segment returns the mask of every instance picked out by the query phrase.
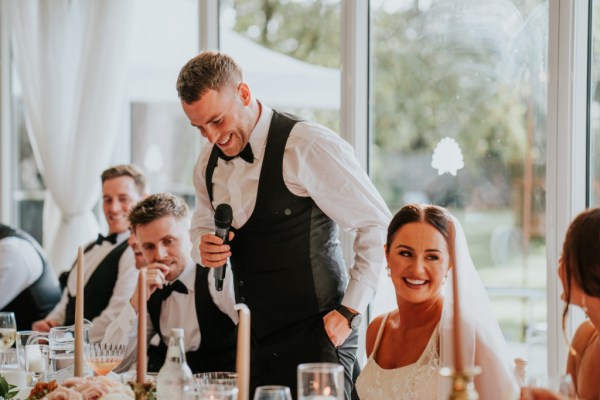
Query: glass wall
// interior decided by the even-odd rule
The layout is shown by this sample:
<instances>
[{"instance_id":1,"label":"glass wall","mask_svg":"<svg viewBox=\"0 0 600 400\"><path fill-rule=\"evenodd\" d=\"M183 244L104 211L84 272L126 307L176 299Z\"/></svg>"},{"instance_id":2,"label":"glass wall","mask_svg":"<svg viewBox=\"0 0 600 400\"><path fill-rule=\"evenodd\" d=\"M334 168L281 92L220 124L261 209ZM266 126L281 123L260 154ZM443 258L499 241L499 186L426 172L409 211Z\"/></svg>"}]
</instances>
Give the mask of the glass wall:
<instances>
[{"instance_id":1,"label":"glass wall","mask_svg":"<svg viewBox=\"0 0 600 400\"><path fill-rule=\"evenodd\" d=\"M13 193L13 206L16 212L16 226L31 234L41 244L43 239L43 208L45 192L45 187L42 176L36 162L26 128L20 84L17 74L12 73L12 116L14 135L15 135L13 156L11 162L14 166L15 176L14 175L15 189ZM13 66L13 72L17 68Z\"/></svg>"},{"instance_id":2,"label":"glass wall","mask_svg":"<svg viewBox=\"0 0 600 400\"><path fill-rule=\"evenodd\" d=\"M515 354L529 359L533 370L545 371L546 295L545 214L548 6L546 1L492 1L454 0L450 1L372 0L371 5L371 132L372 138L371 175L393 213L409 202L433 203L447 207L461 222L466 233L472 257L488 290L506 338L515 344ZM383 277L373 312L379 314L396 306L394 292L388 277Z\"/></svg>"},{"instance_id":3,"label":"glass wall","mask_svg":"<svg viewBox=\"0 0 600 400\"><path fill-rule=\"evenodd\" d=\"M339 66L340 62L340 0L261 1L257 0L222 0L220 12L220 49L233 56L244 70L245 78L257 98L271 107L317 121L335 131L339 132L340 82Z\"/></svg>"},{"instance_id":4,"label":"glass wall","mask_svg":"<svg viewBox=\"0 0 600 400\"><path fill-rule=\"evenodd\" d=\"M595 0L591 2L591 14L590 19L591 39L590 52L591 58L590 62L589 105L589 118L590 134L589 157L589 202L590 206L600 206L600 105L600 1Z\"/></svg>"},{"instance_id":5,"label":"glass wall","mask_svg":"<svg viewBox=\"0 0 600 400\"><path fill-rule=\"evenodd\" d=\"M151 192L169 192L182 196L193 206L194 196L192 173L200 145L201 138L197 130L192 127L182 110L175 87L178 74L183 65L199 51L199 36L198 5L197 1L177 0L166 2L159 0L136 0L132 28L132 35L129 72L129 89L131 132L131 161L142 167L147 174Z\"/></svg>"}]
</instances>

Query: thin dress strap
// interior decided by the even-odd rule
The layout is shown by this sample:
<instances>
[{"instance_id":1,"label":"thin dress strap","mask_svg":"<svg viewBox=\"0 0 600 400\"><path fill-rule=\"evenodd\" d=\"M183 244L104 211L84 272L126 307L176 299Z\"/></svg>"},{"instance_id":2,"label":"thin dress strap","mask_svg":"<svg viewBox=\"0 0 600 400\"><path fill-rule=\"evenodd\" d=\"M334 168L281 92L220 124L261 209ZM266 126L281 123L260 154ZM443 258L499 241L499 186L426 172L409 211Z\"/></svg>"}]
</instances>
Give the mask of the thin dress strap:
<instances>
[{"instance_id":1,"label":"thin dress strap","mask_svg":"<svg viewBox=\"0 0 600 400\"><path fill-rule=\"evenodd\" d=\"M373 350L371 356L373 358L375 357L379 346L380 342L385 326L388 317L391 313L392 312L388 313L384 316L377 335Z\"/></svg>"}]
</instances>

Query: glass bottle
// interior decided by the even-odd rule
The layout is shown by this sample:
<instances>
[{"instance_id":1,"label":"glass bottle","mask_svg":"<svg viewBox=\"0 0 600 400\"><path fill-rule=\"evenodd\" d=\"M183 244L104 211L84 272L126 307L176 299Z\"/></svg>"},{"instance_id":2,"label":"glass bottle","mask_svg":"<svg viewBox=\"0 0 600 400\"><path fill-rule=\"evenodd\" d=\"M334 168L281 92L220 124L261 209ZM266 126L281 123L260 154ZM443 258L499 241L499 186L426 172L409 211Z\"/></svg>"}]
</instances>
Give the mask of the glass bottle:
<instances>
[{"instance_id":1,"label":"glass bottle","mask_svg":"<svg viewBox=\"0 0 600 400\"><path fill-rule=\"evenodd\" d=\"M165 363L160 370L157 377L157 396L158 400L181 400L183 397L183 390L184 386L189 385L192 381L193 376L191 371L186 362L183 340L184 334L184 330L180 328L173 328L171 330Z\"/></svg>"}]
</instances>

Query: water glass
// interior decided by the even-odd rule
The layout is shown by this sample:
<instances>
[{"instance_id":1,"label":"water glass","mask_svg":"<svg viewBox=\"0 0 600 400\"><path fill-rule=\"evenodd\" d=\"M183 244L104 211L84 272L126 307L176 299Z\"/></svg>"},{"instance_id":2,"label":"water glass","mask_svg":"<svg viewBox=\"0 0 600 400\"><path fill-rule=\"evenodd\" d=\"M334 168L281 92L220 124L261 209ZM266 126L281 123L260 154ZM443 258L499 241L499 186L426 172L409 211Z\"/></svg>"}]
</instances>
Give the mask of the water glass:
<instances>
[{"instance_id":1,"label":"water glass","mask_svg":"<svg viewBox=\"0 0 600 400\"><path fill-rule=\"evenodd\" d=\"M39 382L44 382L47 380L47 376L49 365L49 346L46 344L27 344L25 347L25 369L27 372L28 385L32 386Z\"/></svg>"},{"instance_id":2,"label":"water glass","mask_svg":"<svg viewBox=\"0 0 600 400\"><path fill-rule=\"evenodd\" d=\"M257 387L254 396L253 400L292 400L291 393L289 387L285 386L280 386L273 385L269 386L261 386Z\"/></svg>"},{"instance_id":3,"label":"water glass","mask_svg":"<svg viewBox=\"0 0 600 400\"><path fill-rule=\"evenodd\" d=\"M345 393L344 390L344 370L341 365L333 363L310 363L299 365L297 370L298 390L298 400L344 400Z\"/></svg>"},{"instance_id":4,"label":"water glass","mask_svg":"<svg viewBox=\"0 0 600 400\"><path fill-rule=\"evenodd\" d=\"M12 348L0 352L0 374L6 379L8 383L16 386L20 388L26 386L26 374L23 368L20 367L19 361L16 349Z\"/></svg>"},{"instance_id":5,"label":"water glass","mask_svg":"<svg viewBox=\"0 0 600 400\"><path fill-rule=\"evenodd\" d=\"M11 348L15 341L16 337L16 321L15 316L13 312L0 312L0 351L4 351Z\"/></svg>"},{"instance_id":6,"label":"water glass","mask_svg":"<svg viewBox=\"0 0 600 400\"><path fill-rule=\"evenodd\" d=\"M25 361L25 349L26 345L31 344L48 344L48 333L28 330L23 331L18 331L16 335L16 347L19 359L19 365L24 369L26 368Z\"/></svg>"},{"instance_id":7,"label":"water glass","mask_svg":"<svg viewBox=\"0 0 600 400\"><path fill-rule=\"evenodd\" d=\"M185 400L237 400L238 391L237 387L217 384L205 384L201 386L196 385L192 386L185 386L183 391Z\"/></svg>"}]
</instances>

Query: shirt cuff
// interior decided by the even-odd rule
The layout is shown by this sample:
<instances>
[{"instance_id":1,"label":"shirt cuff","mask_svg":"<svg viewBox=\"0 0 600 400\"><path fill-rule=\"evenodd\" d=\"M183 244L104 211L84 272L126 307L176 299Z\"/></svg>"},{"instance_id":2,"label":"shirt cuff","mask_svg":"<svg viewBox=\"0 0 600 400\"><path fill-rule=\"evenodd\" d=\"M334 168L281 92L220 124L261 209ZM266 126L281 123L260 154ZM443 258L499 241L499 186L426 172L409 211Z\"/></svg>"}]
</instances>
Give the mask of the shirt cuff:
<instances>
[{"instance_id":1,"label":"shirt cuff","mask_svg":"<svg viewBox=\"0 0 600 400\"><path fill-rule=\"evenodd\" d=\"M374 295L375 291L365 284L355 280L351 279L346 290L342 303L344 306L348 307L357 311L361 314L363 314L367 308Z\"/></svg>"}]
</instances>

